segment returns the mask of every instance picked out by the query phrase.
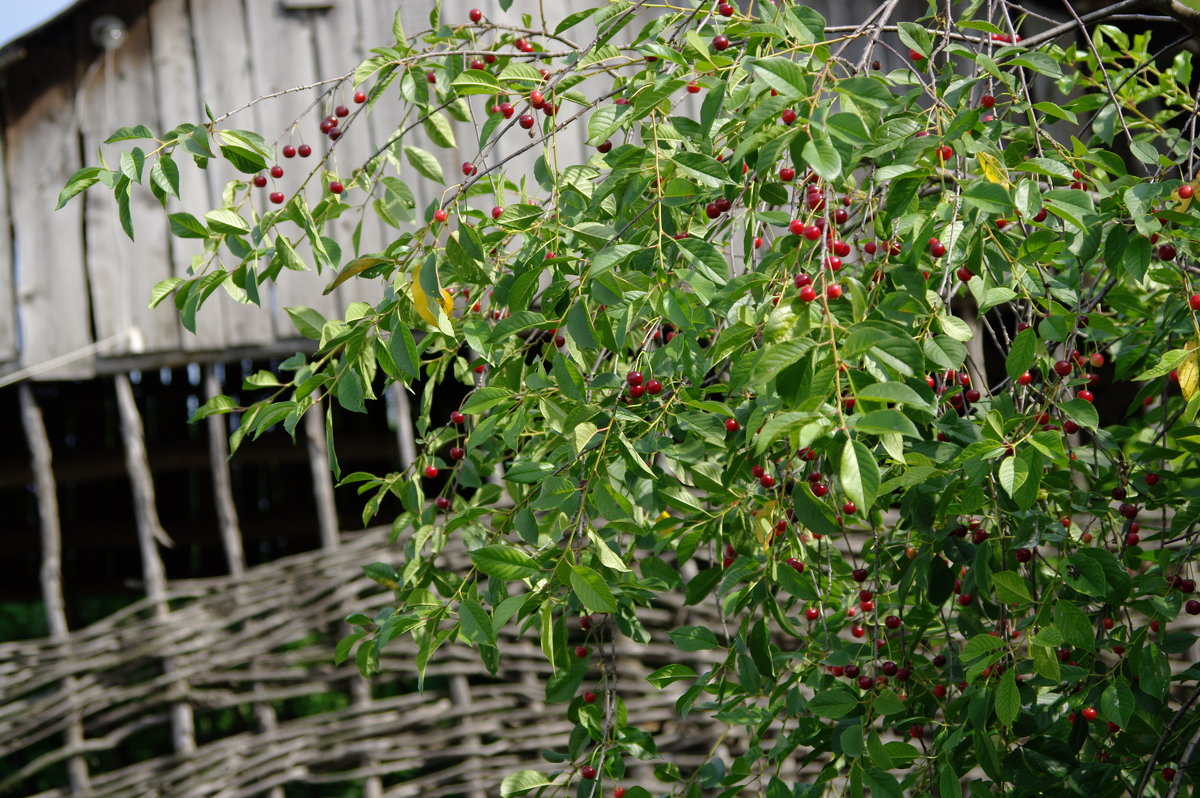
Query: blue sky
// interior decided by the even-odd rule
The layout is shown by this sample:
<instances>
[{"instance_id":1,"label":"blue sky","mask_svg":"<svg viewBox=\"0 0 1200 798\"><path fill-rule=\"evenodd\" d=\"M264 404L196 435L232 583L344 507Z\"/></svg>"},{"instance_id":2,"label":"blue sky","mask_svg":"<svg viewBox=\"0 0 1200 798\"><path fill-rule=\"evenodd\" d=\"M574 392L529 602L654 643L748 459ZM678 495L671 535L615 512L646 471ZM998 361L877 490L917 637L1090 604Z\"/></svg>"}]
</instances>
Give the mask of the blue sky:
<instances>
[{"instance_id":1,"label":"blue sky","mask_svg":"<svg viewBox=\"0 0 1200 798\"><path fill-rule=\"evenodd\" d=\"M64 8L72 4L73 0L0 0L0 45L5 44L25 32L32 29L41 23L51 18Z\"/></svg>"}]
</instances>

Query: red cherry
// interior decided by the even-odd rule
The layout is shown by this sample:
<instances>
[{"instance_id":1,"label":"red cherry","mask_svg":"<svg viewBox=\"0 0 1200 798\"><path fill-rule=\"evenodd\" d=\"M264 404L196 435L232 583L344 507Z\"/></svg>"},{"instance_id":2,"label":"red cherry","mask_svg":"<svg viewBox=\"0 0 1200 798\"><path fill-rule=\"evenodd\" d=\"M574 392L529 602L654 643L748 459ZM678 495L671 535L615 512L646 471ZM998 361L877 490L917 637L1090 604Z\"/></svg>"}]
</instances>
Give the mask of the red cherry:
<instances>
[{"instance_id":1,"label":"red cherry","mask_svg":"<svg viewBox=\"0 0 1200 798\"><path fill-rule=\"evenodd\" d=\"M367 95L362 91L357 91L353 97L353 101L358 104L366 103Z\"/></svg>"},{"instance_id":2,"label":"red cherry","mask_svg":"<svg viewBox=\"0 0 1200 798\"><path fill-rule=\"evenodd\" d=\"M1160 480L1160 475L1155 472L1148 472L1144 478L1145 481L1148 486L1153 486L1157 484Z\"/></svg>"},{"instance_id":3,"label":"red cherry","mask_svg":"<svg viewBox=\"0 0 1200 798\"><path fill-rule=\"evenodd\" d=\"M1019 385L1025 386L1031 384L1033 378L1030 372L1026 371L1018 377L1017 381Z\"/></svg>"},{"instance_id":4,"label":"red cherry","mask_svg":"<svg viewBox=\"0 0 1200 798\"><path fill-rule=\"evenodd\" d=\"M345 105L338 105L334 112L335 116L343 118L349 115L350 111Z\"/></svg>"},{"instance_id":5,"label":"red cherry","mask_svg":"<svg viewBox=\"0 0 1200 798\"><path fill-rule=\"evenodd\" d=\"M1128 519L1132 519L1136 517L1138 513L1138 507L1135 505L1127 503L1122 503L1118 509L1120 515Z\"/></svg>"},{"instance_id":6,"label":"red cherry","mask_svg":"<svg viewBox=\"0 0 1200 798\"><path fill-rule=\"evenodd\" d=\"M272 192L269 196L269 200L274 204L282 204L285 200L285 195L281 192Z\"/></svg>"},{"instance_id":7,"label":"red cherry","mask_svg":"<svg viewBox=\"0 0 1200 798\"><path fill-rule=\"evenodd\" d=\"M701 87L697 81L693 80L685 86L686 91L693 94L701 92Z\"/></svg>"},{"instance_id":8,"label":"red cherry","mask_svg":"<svg viewBox=\"0 0 1200 798\"><path fill-rule=\"evenodd\" d=\"M597 697L595 693L591 691L585 691L582 695L582 699L587 703L594 703Z\"/></svg>"},{"instance_id":9,"label":"red cherry","mask_svg":"<svg viewBox=\"0 0 1200 798\"><path fill-rule=\"evenodd\" d=\"M296 153L296 148L290 144L286 145L282 148L282 153L285 158L291 158L295 157Z\"/></svg>"},{"instance_id":10,"label":"red cherry","mask_svg":"<svg viewBox=\"0 0 1200 798\"><path fill-rule=\"evenodd\" d=\"M626 381L628 385L635 386L642 385L644 381L644 377L641 371L632 371L627 374Z\"/></svg>"},{"instance_id":11,"label":"red cherry","mask_svg":"<svg viewBox=\"0 0 1200 798\"><path fill-rule=\"evenodd\" d=\"M730 40L725 35L717 35L712 40L712 45L715 50L720 51L726 50L730 45Z\"/></svg>"},{"instance_id":12,"label":"red cherry","mask_svg":"<svg viewBox=\"0 0 1200 798\"><path fill-rule=\"evenodd\" d=\"M262 175L255 175L252 182L254 186L259 187L265 187L267 184L267 178Z\"/></svg>"},{"instance_id":13,"label":"red cherry","mask_svg":"<svg viewBox=\"0 0 1200 798\"><path fill-rule=\"evenodd\" d=\"M629 393L631 397L636 399L640 398L644 395L645 391L645 387L641 385L634 386L630 386Z\"/></svg>"},{"instance_id":14,"label":"red cherry","mask_svg":"<svg viewBox=\"0 0 1200 798\"><path fill-rule=\"evenodd\" d=\"M431 479L436 477L438 474L438 468L433 465L427 465L424 470L424 476Z\"/></svg>"},{"instance_id":15,"label":"red cherry","mask_svg":"<svg viewBox=\"0 0 1200 798\"><path fill-rule=\"evenodd\" d=\"M988 109L992 108L995 104L995 100L994 96L990 95L985 95L981 97L980 102L981 107Z\"/></svg>"},{"instance_id":16,"label":"red cherry","mask_svg":"<svg viewBox=\"0 0 1200 798\"><path fill-rule=\"evenodd\" d=\"M1185 606L1185 610L1188 614L1195 615L1200 615L1200 601L1193 599L1186 602Z\"/></svg>"},{"instance_id":17,"label":"red cherry","mask_svg":"<svg viewBox=\"0 0 1200 798\"><path fill-rule=\"evenodd\" d=\"M865 636L866 631L864 627L857 625L851 626L851 633L853 637L857 638L861 638Z\"/></svg>"},{"instance_id":18,"label":"red cherry","mask_svg":"<svg viewBox=\"0 0 1200 798\"><path fill-rule=\"evenodd\" d=\"M843 504L842 509L845 514L850 515L857 513L857 505L852 502L847 502Z\"/></svg>"},{"instance_id":19,"label":"red cherry","mask_svg":"<svg viewBox=\"0 0 1200 798\"><path fill-rule=\"evenodd\" d=\"M611 141L606 140L597 146L597 150L601 153L607 153L612 149L612 145Z\"/></svg>"},{"instance_id":20,"label":"red cherry","mask_svg":"<svg viewBox=\"0 0 1200 798\"><path fill-rule=\"evenodd\" d=\"M783 182L791 182L795 176L795 169L788 167L786 167L779 170L779 179Z\"/></svg>"},{"instance_id":21,"label":"red cherry","mask_svg":"<svg viewBox=\"0 0 1200 798\"><path fill-rule=\"evenodd\" d=\"M1094 402L1094 394L1090 391L1085 389L1077 392L1076 397L1085 401L1090 402Z\"/></svg>"},{"instance_id":22,"label":"red cherry","mask_svg":"<svg viewBox=\"0 0 1200 798\"><path fill-rule=\"evenodd\" d=\"M972 594L967 593L963 593L958 596L957 601L959 605L965 607L970 606L973 602L973 598Z\"/></svg>"},{"instance_id":23,"label":"red cherry","mask_svg":"<svg viewBox=\"0 0 1200 798\"><path fill-rule=\"evenodd\" d=\"M947 693L947 689L945 685L941 684L934 685L933 692L934 697L940 699L945 697Z\"/></svg>"},{"instance_id":24,"label":"red cherry","mask_svg":"<svg viewBox=\"0 0 1200 798\"><path fill-rule=\"evenodd\" d=\"M284 175L284 171L282 167L278 165L273 165L270 170L270 173L272 177L277 179L282 177Z\"/></svg>"},{"instance_id":25,"label":"red cherry","mask_svg":"<svg viewBox=\"0 0 1200 798\"><path fill-rule=\"evenodd\" d=\"M435 72L431 70L427 73L426 77L428 82L432 84L436 83L437 77Z\"/></svg>"},{"instance_id":26,"label":"red cherry","mask_svg":"<svg viewBox=\"0 0 1200 798\"><path fill-rule=\"evenodd\" d=\"M465 422L466 418L464 414L459 411L453 411L450 415L450 419L453 424L460 425Z\"/></svg>"},{"instance_id":27,"label":"red cherry","mask_svg":"<svg viewBox=\"0 0 1200 798\"><path fill-rule=\"evenodd\" d=\"M910 49L908 53L909 57L912 61L917 62L924 60L924 55L923 55L914 49Z\"/></svg>"},{"instance_id":28,"label":"red cherry","mask_svg":"<svg viewBox=\"0 0 1200 798\"><path fill-rule=\"evenodd\" d=\"M451 506L451 502L449 498L439 496L435 502L437 508L443 511L448 510Z\"/></svg>"},{"instance_id":29,"label":"red cherry","mask_svg":"<svg viewBox=\"0 0 1200 798\"><path fill-rule=\"evenodd\" d=\"M574 653L576 657L581 659L587 657L589 653L587 646L580 645L575 648Z\"/></svg>"},{"instance_id":30,"label":"red cherry","mask_svg":"<svg viewBox=\"0 0 1200 798\"><path fill-rule=\"evenodd\" d=\"M1080 713L1085 720L1091 721L1096 719L1097 715L1097 711L1092 707L1086 707Z\"/></svg>"},{"instance_id":31,"label":"red cherry","mask_svg":"<svg viewBox=\"0 0 1200 798\"><path fill-rule=\"evenodd\" d=\"M1065 360L1059 360L1054 363L1053 368L1056 374L1060 376L1066 376L1071 373L1072 367L1071 363Z\"/></svg>"},{"instance_id":32,"label":"red cherry","mask_svg":"<svg viewBox=\"0 0 1200 798\"><path fill-rule=\"evenodd\" d=\"M785 109L781 114L780 119L786 125L792 125L796 119L797 115L793 109Z\"/></svg>"},{"instance_id":33,"label":"red cherry","mask_svg":"<svg viewBox=\"0 0 1200 798\"><path fill-rule=\"evenodd\" d=\"M726 2L718 5L718 12L722 15L728 17L732 16L735 12L735 7L730 3Z\"/></svg>"},{"instance_id":34,"label":"red cherry","mask_svg":"<svg viewBox=\"0 0 1200 798\"><path fill-rule=\"evenodd\" d=\"M452 460L460 460L464 459L466 454L464 449L456 446L451 448L449 453Z\"/></svg>"},{"instance_id":35,"label":"red cherry","mask_svg":"<svg viewBox=\"0 0 1200 798\"><path fill-rule=\"evenodd\" d=\"M815 300L816 296L816 292L812 286L805 286L800 290L799 297L803 302L811 302Z\"/></svg>"},{"instance_id":36,"label":"red cherry","mask_svg":"<svg viewBox=\"0 0 1200 798\"><path fill-rule=\"evenodd\" d=\"M298 155L303 158L308 158L311 154L312 150L310 146L306 144L301 144L297 149Z\"/></svg>"},{"instance_id":37,"label":"red cherry","mask_svg":"<svg viewBox=\"0 0 1200 798\"><path fill-rule=\"evenodd\" d=\"M870 676L863 675L858 678L857 683L860 689L865 690L871 689L874 685L874 681Z\"/></svg>"},{"instance_id":38,"label":"red cherry","mask_svg":"<svg viewBox=\"0 0 1200 798\"><path fill-rule=\"evenodd\" d=\"M968 267L960 267L956 272L957 276L962 283L968 283L975 275Z\"/></svg>"},{"instance_id":39,"label":"red cherry","mask_svg":"<svg viewBox=\"0 0 1200 798\"><path fill-rule=\"evenodd\" d=\"M885 626L889 629L898 629L901 625L901 619L895 615L890 615L885 618ZM888 675L894 675L895 666L893 662L893 673ZM885 668L885 673L887 672Z\"/></svg>"},{"instance_id":40,"label":"red cherry","mask_svg":"<svg viewBox=\"0 0 1200 798\"><path fill-rule=\"evenodd\" d=\"M1182 199L1189 199L1193 197L1194 193L1193 185L1185 184L1177 190L1178 196Z\"/></svg>"},{"instance_id":41,"label":"red cherry","mask_svg":"<svg viewBox=\"0 0 1200 798\"><path fill-rule=\"evenodd\" d=\"M441 223L446 221L448 217L448 213L443 209L438 209L434 212L433 217L435 221Z\"/></svg>"},{"instance_id":42,"label":"red cherry","mask_svg":"<svg viewBox=\"0 0 1200 798\"><path fill-rule=\"evenodd\" d=\"M1163 244L1158 249L1158 256L1161 260L1168 261L1174 260L1177 254L1176 248L1169 244Z\"/></svg>"},{"instance_id":43,"label":"red cherry","mask_svg":"<svg viewBox=\"0 0 1200 798\"><path fill-rule=\"evenodd\" d=\"M740 429L740 425L734 418L728 418L724 423L726 431L731 432L736 432Z\"/></svg>"},{"instance_id":44,"label":"red cherry","mask_svg":"<svg viewBox=\"0 0 1200 798\"><path fill-rule=\"evenodd\" d=\"M662 391L663 385L658 379L651 379L645 383L646 392L652 395L657 395Z\"/></svg>"},{"instance_id":45,"label":"red cherry","mask_svg":"<svg viewBox=\"0 0 1200 798\"><path fill-rule=\"evenodd\" d=\"M1136 546L1140 541L1140 536L1135 533L1131 532L1126 535L1125 542L1126 546Z\"/></svg>"},{"instance_id":46,"label":"red cherry","mask_svg":"<svg viewBox=\"0 0 1200 798\"><path fill-rule=\"evenodd\" d=\"M340 182L336 181L332 181L329 186L329 189L332 194L339 195L344 192L344 185Z\"/></svg>"},{"instance_id":47,"label":"red cherry","mask_svg":"<svg viewBox=\"0 0 1200 798\"><path fill-rule=\"evenodd\" d=\"M768 489L774 486L775 480L773 476L769 474L764 474L759 478L759 482L761 486Z\"/></svg>"},{"instance_id":48,"label":"red cherry","mask_svg":"<svg viewBox=\"0 0 1200 798\"><path fill-rule=\"evenodd\" d=\"M1194 311L1200 311L1200 294L1193 294L1188 298L1189 307Z\"/></svg>"},{"instance_id":49,"label":"red cherry","mask_svg":"<svg viewBox=\"0 0 1200 798\"><path fill-rule=\"evenodd\" d=\"M820 616L820 610L816 608L807 608L805 611L805 616L809 621L813 621L817 620Z\"/></svg>"},{"instance_id":50,"label":"red cherry","mask_svg":"<svg viewBox=\"0 0 1200 798\"><path fill-rule=\"evenodd\" d=\"M594 780L597 776L597 772L594 767L585 765L580 770L581 777L588 780Z\"/></svg>"},{"instance_id":51,"label":"red cherry","mask_svg":"<svg viewBox=\"0 0 1200 798\"><path fill-rule=\"evenodd\" d=\"M519 119L519 126L525 129L529 129L533 127L535 123L535 118L529 114L524 114Z\"/></svg>"},{"instance_id":52,"label":"red cherry","mask_svg":"<svg viewBox=\"0 0 1200 798\"><path fill-rule=\"evenodd\" d=\"M1169 767L1164 767L1161 772L1162 776L1165 780L1169 782L1174 780L1176 776L1176 769Z\"/></svg>"},{"instance_id":53,"label":"red cherry","mask_svg":"<svg viewBox=\"0 0 1200 798\"><path fill-rule=\"evenodd\" d=\"M493 219L498 219L503 213L503 208L500 206L494 206L491 211L491 215Z\"/></svg>"},{"instance_id":54,"label":"red cherry","mask_svg":"<svg viewBox=\"0 0 1200 798\"><path fill-rule=\"evenodd\" d=\"M471 21L477 23L481 21L483 17L483 14L481 10L477 8L472 8L469 12L468 16Z\"/></svg>"},{"instance_id":55,"label":"red cherry","mask_svg":"<svg viewBox=\"0 0 1200 798\"><path fill-rule=\"evenodd\" d=\"M826 287L826 295L828 299L835 300L841 297L843 292L842 287L838 284L831 284Z\"/></svg>"},{"instance_id":56,"label":"red cherry","mask_svg":"<svg viewBox=\"0 0 1200 798\"><path fill-rule=\"evenodd\" d=\"M626 789L622 787L616 787L613 791L613 798L625 798L626 793Z\"/></svg>"},{"instance_id":57,"label":"red cherry","mask_svg":"<svg viewBox=\"0 0 1200 798\"><path fill-rule=\"evenodd\" d=\"M953 157L954 153L952 148L948 145L943 145L935 150L938 158L943 161L948 161Z\"/></svg>"},{"instance_id":58,"label":"red cherry","mask_svg":"<svg viewBox=\"0 0 1200 798\"><path fill-rule=\"evenodd\" d=\"M469 162L464 162L461 168L463 175L469 176L477 172L477 167Z\"/></svg>"},{"instance_id":59,"label":"red cherry","mask_svg":"<svg viewBox=\"0 0 1200 798\"><path fill-rule=\"evenodd\" d=\"M933 257L941 257L945 255L947 250L943 243L935 240L935 241L929 245L930 253Z\"/></svg>"}]
</instances>

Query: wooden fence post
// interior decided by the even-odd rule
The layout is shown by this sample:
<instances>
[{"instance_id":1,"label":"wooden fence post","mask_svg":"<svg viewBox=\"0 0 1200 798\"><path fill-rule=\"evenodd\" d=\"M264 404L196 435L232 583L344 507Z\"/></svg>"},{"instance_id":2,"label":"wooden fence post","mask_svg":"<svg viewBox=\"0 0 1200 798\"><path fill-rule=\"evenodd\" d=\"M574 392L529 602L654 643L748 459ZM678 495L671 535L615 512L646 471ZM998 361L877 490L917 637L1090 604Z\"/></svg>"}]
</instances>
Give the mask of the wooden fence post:
<instances>
[{"instance_id":1,"label":"wooden fence post","mask_svg":"<svg viewBox=\"0 0 1200 798\"><path fill-rule=\"evenodd\" d=\"M41 548L40 581L51 640L64 641L69 635L61 570L61 527L57 499L57 486L52 467L52 451L43 416L27 382L18 385L23 428L29 446L38 502ZM86 759L81 755L73 755L67 761L72 794L80 794L90 791L90 780ZM67 749L80 749L84 741L82 719L77 709L72 709L66 729ZM72 676L65 680L65 692L73 704L78 681Z\"/></svg>"},{"instance_id":2,"label":"wooden fence post","mask_svg":"<svg viewBox=\"0 0 1200 798\"><path fill-rule=\"evenodd\" d=\"M161 526L157 513L154 486L145 446L143 426L128 375L120 374L115 377L120 424L125 453L126 464L132 486L137 530L147 596L153 601L157 618L164 618L169 614L164 567L157 550L157 544L173 545ZM172 737L176 752L180 754L192 754L196 748L192 707L183 700L171 705ZM164 657L163 664L164 672L170 674L174 669L174 658Z\"/></svg>"}]
</instances>

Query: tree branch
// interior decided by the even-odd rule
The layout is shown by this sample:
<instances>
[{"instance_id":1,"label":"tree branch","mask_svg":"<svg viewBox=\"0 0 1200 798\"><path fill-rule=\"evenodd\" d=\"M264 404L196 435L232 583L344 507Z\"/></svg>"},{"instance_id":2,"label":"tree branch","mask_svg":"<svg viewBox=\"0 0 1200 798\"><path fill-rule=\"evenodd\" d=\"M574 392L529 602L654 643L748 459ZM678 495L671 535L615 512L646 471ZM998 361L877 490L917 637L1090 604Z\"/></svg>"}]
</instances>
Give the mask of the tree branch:
<instances>
[{"instance_id":1,"label":"tree branch","mask_svg":"<svg viewBox=\"0 0 1200 798\"><path fill-rule=\"evenodd\" d=\"M1082 25L1087 25L1103 21L1123 13L1137 9L1153 9L1174 18L1183 24L1193 36L1200 36L1200 12L1192 9L1175 0L1123 0L1107 7L1080 17L1075 21L1066 23L1023 40L1021 44L1029 48L1034 48L1055 39L1064 34L1077 29Z\"/></svg>"}]
</instances>

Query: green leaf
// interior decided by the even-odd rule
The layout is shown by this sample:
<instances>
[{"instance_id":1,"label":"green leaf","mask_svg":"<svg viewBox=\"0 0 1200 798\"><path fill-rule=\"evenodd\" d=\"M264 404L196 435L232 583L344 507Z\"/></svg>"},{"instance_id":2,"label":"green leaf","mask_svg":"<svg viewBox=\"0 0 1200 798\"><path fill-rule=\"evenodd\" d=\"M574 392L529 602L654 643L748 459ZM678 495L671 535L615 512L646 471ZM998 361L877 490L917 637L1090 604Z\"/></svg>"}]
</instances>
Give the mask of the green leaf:
<instances>
[{"instance_id":1,"label":"green leaf","mask_svg":"<svg viewBox=\"0 0 1200 798\"><path fill-rule=\"evenodd\" d=\"M985 656L1003 647L1006 643L1000 638L985 634L980 634L971 638L964 647L961 655L964 662L969 662Z\"/></svg>"},{"instance_id":2,"label":"green leaf","mask_svg":"<svg viewBox=\"0 0 1200 798\"><path fill-rule=\"evenodd\" d=\"M997 718L1005 725L1010 727L1020 713L1020 700L1019 691L1015 681L1016 667L1011 667L1005 671L996 690L996 699L995 706Z\"/></svg>"},{"instance_id":3,"label":"green leaf","mask_svg":"<svg viewBox=\"0 0 1200 798\"><path fill-rule=\"evenodd\" d=\"M439 161L429 152L414 145L404 145L403 150L408 161L419 174L440 184L445 184L445 177Z\"/></svg>"},{"instance_id":4,"label":"green leaf","mask_svg":"<svg viewBox=\"0 0 1200 798\"><path fill-rule=\"evenodd\" d=\"M656 688L661 689L677 681L696 678L696 673L691 667L678 663L674 663L661 667L646 677L647 681Z\"/></svg>"},{"instance_id":5,"label":"green leaf","mask_svg":"<svg viewBox=\"0 0 1200 798\"><path fill-rule=\"evenodd\" d=\"M514 547L502 544L497 544L480 548L470 552L469 557L477 569L487 575L506 580L530 578L543 572L530 557Z\"/></svg>"},{"instance_id":6,"label":"green leaf","mask_svg":"<svg viewBox=\"0 0 1200 798\"><path fill-rule=\"evenodd\" d=\"M100 167L86 167L79 170L69 178L59 195L56 210L61 209L71 199L99 181L102 170Z\"/></svg>"},{"instance_id":7,"label":"green leaf","mask_svg":"<svg viewBox=\"0 0 1200 798\"><path fill-rule=\"evenodd\" d=\"M1098 413L1093 404L1085 400L1076 398L1060 404L1059 409L1080 425L1089 429L1098 429L1099 425Z\"/></svg>"},{"instance_id":8,"label":"green leaf","mask_svg":"<svg viewBox=\"0 0 1200 798\"><path fill-rule=\"evenodd\" d=\"M1019 574L1009 571L995 572L992 576L993 585L996 589L997 599L1001 602L1008 603L1017 602L1026 603L1033 600L1027 583Z\"/></svg>"},{"instance_id":9,"label":"green leaf","mask_svg":"<svg viewBox=\"0 0 1200 798\"><path fill-rule=\"evenodd\" d=\"M108 137L104 143L109 144L124 140L147 139L153 139L154 135L151 129L142 123L135 126L127 126L121 127Z\"/></svg>"},{"instance_id":10,"label":"green leaf","mask_svg":"<svg viewBox=\"0 0 1200 798\"><path fill-rule=\"evenodd\" d=\"M491 74L482 70L472 69L467 69L454 78L450 85L457 95L473 95L478 94L493 95L502 92L500 84Z\"/></svg>"},{"instance_id":11,"label":"green leaf","mask_svg":"<svg viewBox=\"0 0 1200 798\"><path fill-rule=\"evenodd\" d=\"M481 413L493 407L516 400L514 394L507 389L495 386L484 386L470 394L460 409L464 414L476 414Z\"/></svg>"},{"instance_id":12,"label":"green leaf","mask_svg":"<svg viewBox=\"0 0 1200 798\"><path fill-rule=\"evenodd\" d=\"M899 411L892 409L870 411L861 415L850 417L853 428L856 432L880 435L892 433L919 439L923 437L909 418Z\"/></svg>"},{"instance_id":13,"label":"green leaf","mask_svg":"<svg viewBox=\"0 0 1200 798\"><path fill-rule=\"evenodd\" d=\"M808 141L802 148L802 156L815 173L824 179L832 182L841 179L842 163L840 154L829 138L824 135L818 135Z\"/></svg>"},{"instance_id":14,"label":"green leaf","mask_svg":"<svg viewBox=\"0 0 1200 798\"><path fill-rule=\"evenodd\" d=\"M591 613L616 613L617 605L614 596L601 575L595 571L582 565L577 565L572 568L570 578L571 586L585 608Z\"/></svg>"},{"instance_id":15,"label":"green leaf","mask_svg":"<svg viewBox=\"0 0 1200 798\"><path fill-rule=\"evenodd\" d=\"M508 798L512 796L524 795L535 789L546 787L552 784L551 780L544 773L534 770L523 770L505 776L500 785L500 792L501 798Z\"/></svg>"},{"instance_id":16,"label":"green leaf","mask_svg":"<svg viewBox=\"0 0 1200 798\"><path fill-rule=\"evenodd\" d=\"M310 308L299 306L284 308L298 331L305 337L319 342L322 337L322 331L325 325L326 321L320 313Z\"/></svg>"},{"instance_id":17,"label":"green leaf","mask_svg":"<svg viewBox=\"0 0 1200 798\"><path fill-rule=\"evenodd\" d=\"M854 394L857 400L877 401L928 407L929 403L925 400L913 389L904 383L896 382L886 382L869 385L863 388L855 389Z\"/></svg>"},{"instance_id":18,"label":"green leaf","mask_svg":"<svg viewBox=\"0 0 1200 798\"><path fill-rule=\"evenodd\" d=\"M171 234L180 238L207 238L211 235L209 229L198 219L190 213L179 212L170 214L168 218Z\"/></svg>"},{"instance_id":19,"label":"green leaf","mask_svg":"<svg viewBox=\"0 0 1200 798\"><path fill-rule=\"evenodd\" d=\"M210 229L217 233L238 235L250 232L250 225L239 215L230 209L218 209L208 212L205 217L209 224Z\"/></svg>"},{"instance_id":20,"label":"green leaf","mask_svg":"<svg viewBox=\"0 0 1200 798\"><path fill-rule=\"evenodd\" d=\"M1127 726L1136 708L1136 701L1132 690L1126 680L1118 677L1107 685L1102 694L1100 704L1104 718L1115 723L1123 728Z\"/></svg>"},{"instance_id":21,"label":"green leaf","mask_svg":"<svg viewBox=\"0 0 1200 798\"><path fill-rule=\"evenodd\" d=\"M1104 597L1108 590L1107 582L1102 566L1092 559L1078 552L1069 558L1064 566L1064 582L1069 586L1086 595L1098 598Z\"/></svg>"},{"instance_id":22,"label":"green leaf","mask_svg":"<svg viewBox=\"0 0 1200 798\"><path fill-rule=\"evenodd\" d=\"M804 68L792 60L781 57L774 57L762 59L756 59L753 64L754 71L762 78L765 83L784 97L799 98L807 97L811 94L808 76Z\"/></svg>"},{"instance_id":23,"label":"green leaf","mask_svg":"<svg viewBox=\"0 0 1200 798\"><path fill-rule=\"evenodd\" d=\"M700 626L684 626L669 631L668 635L679 649L683 651L693 651L708 650L716 648L720 645L715 635L708 627Z\"/></svg>"},{"instance_id":24,"label":"green leaf","mask_svg":"<svg viewBox=\"0 0 1200 798\"><path fill-rule=\"evenodd\" d=\"M232 412L237 406L231 397L223 395L218 395L211 398L203 405L196 410L189 419L189 423L194 423L207 417L213 415Z\"/></svg>"},{"instance_id":25,"label":"green leaf","mask_svg":"<svg viewBox=\"0 0 1200 798\"><path fill-rule=\"evenodd\" d=\"M1006 371L1009 377L1014 380L1018 378L1033 365L1038 344L1036 333L1032 327L1018 333L1013 340L1011 348L1006 358Z\"/></svg>"},{"instance_id":26,"label":"green leaf","mask_svg":"<svg viewBox=\"0 0 1200 798\"><path fill-rule=\"evenodd\" d=\"M172 294L176 288L186 282L182 278L172 277L159 281L152 290L152 297L148 307L154 308L166 298Z\"/></svg>"},{"instance_id":27,"label":"green leaf","mask_svg":"<svg viewBox=\"0 0 1200 798\"><path fill-rule=\"evenodd\" d=\"M842 450L839 475L842 489L848 497L858 505L860 512L865 514L873 505L878 492L880 476L877 464L869 449L858 440L847 440Z\"/></svg>"},{"instance_id":28,"label":"green leaf","mask_svg":"<svg viewBox=\"0 0 1200 798\"><path fill-rule=\"evenodd\" d=\"M495 645L495 637L492 627L491 619L486 610L477 602L467 599L460 604L459 617L463 636L469 643L489 645Z\"/></svg>"},{"instance_id":29,"label":"green leaf","mask_svg":"<svg viewBox=\"0 0 1200 798\"><path fill-rule=\"evenodd\" d=\"M859 705L859 700L845 688L837 688L818 692L808 702L810 710L817 716L826 718L835 719L843 717L856 709Z\"/></svg>"},{"instance_id":30,"label":"green leaf","mask_svg":"<svg viewBox=\"0 0 1200 798\"><path fill-rule=\"evenodd\" d=\"M1181 349L1172 349L1163 354L1155 365L1133 378L1136 381L1145 381L1165 376L1175 369L1191 354L1193 350Z\"/></svg>"},{"instance_id":31,"label":"green leaf","mask_svg":"<svg viewBox=\"0 0 1200 798\"><path fill-rule=\"evenodd\" d=\"M1087 616L1073 602L1066 600L1061 600L1056 605L1054 611L1054 625L1062 635L1063 639L1071 645L1089 650L1094 648L1095 631Z\"/></svg>"},{"instance_id":32,"label":"green leaf","mask_svg":"<svg viewBox=\"0 0 1200 798\"><path fill-rule=\"evenodd\" d=\"M726 260L712 243L698 238L689 237L675 242L685 258L698 272L719 285L723 285L728 279L728 266Z\"/></svg>"},{"instance_id":33,"label":"green leaf","mask_svg":"<svg viewBox=\"0 0 1200 798\"><path fill-rule=\"evenodd\" d=\"M678 167L680 171L700 183L716 188L731 182L728 171L722 164L710 156L693 152L679 152L672 159Z\"/></svg>"}]
</instances>

